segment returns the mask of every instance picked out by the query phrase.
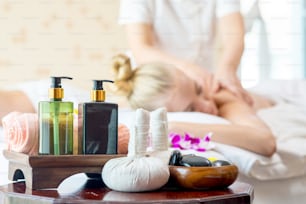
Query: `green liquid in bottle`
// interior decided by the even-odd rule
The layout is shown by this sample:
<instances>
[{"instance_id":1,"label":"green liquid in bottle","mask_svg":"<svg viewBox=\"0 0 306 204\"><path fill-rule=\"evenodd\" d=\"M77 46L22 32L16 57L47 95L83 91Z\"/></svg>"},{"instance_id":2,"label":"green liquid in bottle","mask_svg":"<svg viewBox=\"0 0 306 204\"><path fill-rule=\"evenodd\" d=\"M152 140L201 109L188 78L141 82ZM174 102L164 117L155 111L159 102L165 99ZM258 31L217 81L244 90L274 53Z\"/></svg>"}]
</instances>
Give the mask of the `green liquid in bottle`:
<instances>
[{"instance_id":1,"label":"green liquid in bottle","mask_svg":"<svg viewBox=\"0 0 306 204\"><path fill-rule=\"evenodd\" d=\"M70 102L60 102L57 101L53 102L40 102L39 107L40 107L39 118L40 125L39 144L39 154L50 155L58 155L73 154L73 104Z\"/></svg>"}]
</instances>

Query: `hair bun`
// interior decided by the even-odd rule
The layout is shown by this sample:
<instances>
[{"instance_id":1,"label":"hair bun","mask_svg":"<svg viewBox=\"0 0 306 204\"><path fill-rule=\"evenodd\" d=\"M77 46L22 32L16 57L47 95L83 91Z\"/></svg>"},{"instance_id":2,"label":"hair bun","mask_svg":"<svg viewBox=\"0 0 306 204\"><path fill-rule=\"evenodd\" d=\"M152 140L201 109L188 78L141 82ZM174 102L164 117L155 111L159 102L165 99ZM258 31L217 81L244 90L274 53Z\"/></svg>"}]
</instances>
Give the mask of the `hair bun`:
<instances>
[{"instance_id":1,"label":"hair bun","mask_svg":"<svg viewBox=\"0 0 306 204\"><path fill-rule=\"evenodd\" d=\"M114 57L113 58L113 66L112 70L115 76L114 75L116 81L128 80L132 75L133 74L131 65L130 60L130 58L125 55L121 54L119 54Z\"/></svg>"},{"instance_id":2,"label":"hair bun","mask_svg":"<svg viewBox=\"0 0 306 204\"><path fill-rule=\"evenodd\" d=\"M127 96L131 94L133 87L132 76L133 78L133 73L130 61L130 58L123 54L119 54L115 56L114 56L112 60L112 71L114 75L114 79L115 83L114 82L115 88L117 93L120 94Z\"/></svg>"}]
</instances>

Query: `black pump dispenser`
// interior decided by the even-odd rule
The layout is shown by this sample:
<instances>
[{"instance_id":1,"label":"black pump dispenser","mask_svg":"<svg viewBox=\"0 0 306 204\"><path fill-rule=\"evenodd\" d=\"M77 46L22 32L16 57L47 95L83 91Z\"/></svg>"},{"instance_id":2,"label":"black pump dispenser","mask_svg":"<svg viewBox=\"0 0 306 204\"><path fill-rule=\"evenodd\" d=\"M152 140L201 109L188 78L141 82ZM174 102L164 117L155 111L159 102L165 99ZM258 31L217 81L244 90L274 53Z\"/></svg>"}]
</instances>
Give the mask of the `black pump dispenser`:
<instances>
[{"instance_id":1,"label":"black pump dispenser","mask_svg":"<svg viewBox=\"0 0 306 204\"><path fill-rule=\"evenodd\" d=\"M74 78L64 76L58 77L51 76L51 83L49 91L49 98L55 100L62 100L64 96L64 91L61 84L61 80L64 79L68 79L72 80Z\"/></svg>"},{"instance_id":2,"label":"black pump dispenser","mask_svg":"<svg viewBox=\"0 0 306 204\"><path fill-rule=\"evenodd\" d=\"M91 93L91 100L95 102L104 102L105 100L105 92L103 88L103 83L106 82L114 83L113 81L109 80L93 80L93 87Z\"/></svg>"},{"instance_id":3,"label":"black pump dispenser","mask_svg":"<svg viewBox=\"0 0 306 204\"><path fill-rule=\"evenodd\" d=\"M104 90L103 87L103 82L107 82L114 83L114 81L110 80L93 80L94 84L93 82L94 86L93 87L94 90Z\"/></svg>"},{"instance_id":4,"label":"black pump dispenser","mask_svg":"<svg viewBox=\"0 0 306 204\"><path fill-rule=\"evenodd\" d=\"M51 76L50 79L51 77L51 88L62 88L61 83L61 79L68 79L72 80L74 78L64 76L58 77Z\"/></svg>"}]
</instances>

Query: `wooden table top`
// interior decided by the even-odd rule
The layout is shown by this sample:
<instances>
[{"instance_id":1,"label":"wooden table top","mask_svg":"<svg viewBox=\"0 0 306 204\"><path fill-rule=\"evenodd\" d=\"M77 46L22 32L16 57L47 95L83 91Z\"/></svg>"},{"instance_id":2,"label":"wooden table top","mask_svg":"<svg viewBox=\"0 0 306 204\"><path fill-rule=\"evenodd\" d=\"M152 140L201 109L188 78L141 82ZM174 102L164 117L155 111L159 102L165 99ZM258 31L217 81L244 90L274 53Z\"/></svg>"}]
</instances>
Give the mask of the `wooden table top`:
<instances>
[{"instance_id":1,"label":"wooden table top","mask_svg":"<svg viewBox=\"0 0 306 204\"><path fill-rule=\"evenodd\" d=\"M7 203L14 203L18 201L22 203L34 201L39 201L39 203L210 203L208 204L217 203L237 203L244 204L252 203L254 191L252 186L246 183L236 182L227 188L223 189L197 190L188 190L168 185L157 191L136 193L129 193L113 191L106 187L100 179L87 179L82 182L78 179L72 177L67 179L70 183L66 187L64 186L59 192L59 189L52 189L34 190L27 188L24 181L9 184L0 187L0 202ZM73 192L69 192L69 190L73 186ZM69 193L62 193L66 189Z\"/></svg>"}]
</instances>

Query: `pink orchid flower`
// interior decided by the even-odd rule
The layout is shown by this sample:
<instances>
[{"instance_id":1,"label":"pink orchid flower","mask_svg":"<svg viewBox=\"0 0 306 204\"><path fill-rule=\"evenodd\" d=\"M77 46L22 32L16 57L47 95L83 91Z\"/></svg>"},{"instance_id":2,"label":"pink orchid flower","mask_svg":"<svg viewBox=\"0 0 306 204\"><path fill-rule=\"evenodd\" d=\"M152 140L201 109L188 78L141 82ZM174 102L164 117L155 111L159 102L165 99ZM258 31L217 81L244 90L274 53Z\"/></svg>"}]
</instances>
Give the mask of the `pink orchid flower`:
<instances>
[{"instance_id":1,"label":"pink orchid flower","mask_svg":"<svg viewBox=\"0 0 306 204\"><path fill-rule=\"evenodd\" d=\"M202 138L198 137L195 137L188 133L185 133L184 136L179 135L181 134L175 133L171 133L169 134L169 138L171 145L171 147L180 149L184 150L191 149L202 152L207 151L207 150L212 148L211 141L212 134L211 132L207 134Z\"/></svg>"}]
</instances>

